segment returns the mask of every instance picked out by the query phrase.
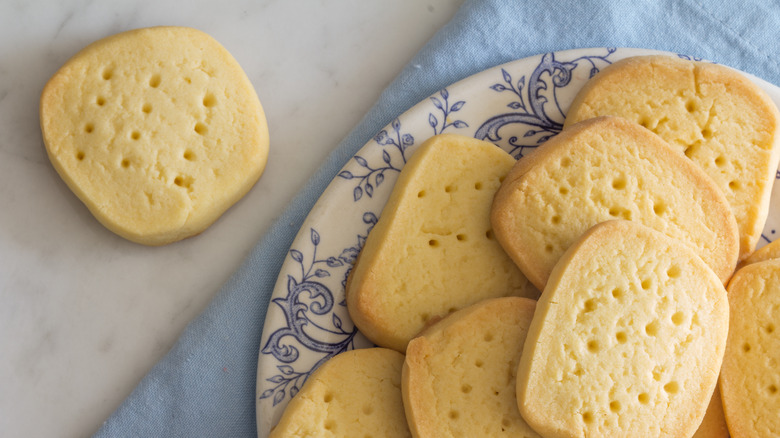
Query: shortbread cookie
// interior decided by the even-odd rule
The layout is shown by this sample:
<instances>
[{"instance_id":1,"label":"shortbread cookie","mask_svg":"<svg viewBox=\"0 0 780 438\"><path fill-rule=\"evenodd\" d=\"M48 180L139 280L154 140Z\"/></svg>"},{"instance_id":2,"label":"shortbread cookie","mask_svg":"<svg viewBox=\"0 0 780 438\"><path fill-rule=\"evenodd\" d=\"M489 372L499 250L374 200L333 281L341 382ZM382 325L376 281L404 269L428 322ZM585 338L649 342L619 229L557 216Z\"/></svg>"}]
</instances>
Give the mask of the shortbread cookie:
<instances>
[{"instance_id":1,"label":"shortbread cookie","mask_svg":"<svg viewBox=\"0 0 780 438\"><path fill-rule=\"evenodd\" d=\"M702 420L716 384L728 333L728 302L722 282L689 247L654 230L632 221L608 221L593 227L571 246L556 266L538 303L524 346L517 374L518 405L521 413L530 426L544 437L673 437L692 436Z\"/></svg>"},{"instance_id":2,"label":"shortbread cookie","mask_svg":"<svg viewBox=\"0 0 780 438\"><path fill-rule=\"evenodd\" d=\"M772 259L747 265L736 272L728 287L728 298L731 310L729 335L720 380L720 385L726 419L732 438L749 437L780 437L780 259Z\"/></svg>"},{"instance_id":3,"label":"shortbread cookie","mask_svg":"<svg viewBox=\"0 0 780 438\"><path fill-rule=\"evenodd\" d=\"M459 135L446 134L433 137L420 146L404 167L378 222L369 234L346 286L347 305L351 317L361 332L378 345L404 352L408 342L433 318L437 318L486 298L505 296L538 296L526 279L494 238L489 219L491 201L500 182L515 162L509 154L490 143Z\"/></svg>"},{"instance_id":4,"label":"shortbread cookie","mask_svg":"<svg viewBox=\"0 0 780 438\"><path fill-rule=\"evenodd\" d=\"M693 438L729 438L729 434L722 404L719 387L717 385L712 396L705 415Z\"/></svg>"},{"instance_id":5,"label":"shortbread cookie","mask_svg":"<svg viewBox=\"0 0 780 438\"><path fill-rule=\"evenodd\" d=\"M767 217L771 191L780 157L780 141L778 137L778 110L769 96L755 84L739 72L716 64L690 61L668 56L644 56L620 60L591 78L577 95L568 112L565 127L588 118L605 115L614 115L628 118L655 132L701 167L724 193L730 204L740 229L740 259L747 257L755 248Z\"/></svg>"},{"instance_id":6,"label":"shortbread cookie","mask_svg":"<svg viewBox=\"0 0 780 438\"><path fill-rule=\"evenodd\" d=\"M747 259L743 261L742 266L766 260L780 258L780 238L766 245L752 253Z\"/></svg>"},{"instance_id":7,"label":"shortbread cookie","mask_svg":"<svg viewBox=\"0 0 780 438\"><path fill-rule=\"evenodd\" d=\"M539 437L521 417L517 407L515 375L529 325L534 313L535 301L527 298L508 297L484 300L452 314L427 329L409 343L403 369L402 391L408 423L413 437L493 437L504 436L534 438Z\"/></svg>"},{"instance_id":8,"label":"shortbread cookie","mask_svg":"<svg viewBox=\"0 0 780 438\"><path fill-rule=\"evenodd\" d=\"M396 351L382 348L370 348L348 351L335 356L326 362L311 375L298 394L291 399L279 422L272 430L269 437L350 437L363 438L367 436L395 438L411 436L405 417L400 386L404 356Z\"/></svg>"},{"instance_id":9,"label":"shortbread cookie","mask_svg":"<svg viewBox=\"0 0 780 438\"><path fill-rule=\"evenodd\" d=\"M114 232L132 241L149 245L162 245L200 233L246 193L258 179L266 164L269 142L265 115L251 83L237 62L223 46L201 31L181 27L154 27L124 32L93 43L71 58L47 83L41 96L40 117L43 138L51 163L69 187L101 223Z\"/></svg>"},{"instance_id":10,"label":"shortbread cookie","mask_svg":"<svg viewBox=\"0 0 780 438\"><path fill-rule=\"evenodd\" d=\"M538 148L534 153L518 161L499 189L492 207L492 223L498 240L532 283L542 290L552 269L566 249L587 229L600 222L612 219L628 219L642 223L690 245L725 283L733 272L739 247L737 226L728 204L722 193L700 168L679 154L655 134L630 121L615 117L598 117L570 127Z\"/></svg>"}]
</instances>

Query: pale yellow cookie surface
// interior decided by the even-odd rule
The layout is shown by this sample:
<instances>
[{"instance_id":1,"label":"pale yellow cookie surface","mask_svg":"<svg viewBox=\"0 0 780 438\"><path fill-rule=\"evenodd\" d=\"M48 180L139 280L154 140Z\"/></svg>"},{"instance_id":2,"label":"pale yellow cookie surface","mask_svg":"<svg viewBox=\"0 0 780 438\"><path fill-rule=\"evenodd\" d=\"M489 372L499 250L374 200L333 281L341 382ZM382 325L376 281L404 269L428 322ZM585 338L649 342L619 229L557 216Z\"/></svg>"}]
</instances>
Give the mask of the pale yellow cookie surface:
<instances>
[{"instance_id":1,"label":"pale yellow cookie surface","mask_svg":"<svg viewBox=\"0 0 780 438\"><path fill-rule=\"evenodd\" d=\"M671 437L691 436L700 424L716 384L726 342L729 319L726 292L720 280L698 256L686 246L652 229L631 221L608 221L593 227L567 251L556 266L538 303L524 346L517 375L518 402L521 413L530 426L544 437L636 437L640 436Z\"/></svg>"},{"instance_id":2,"label":"pale yellow cookie surface","mask_svg":"<svg viewBox=\"0 0 780 438\"><path fill-rule=\"evenodd\" d=\"M747 265L736 272L728 287L728 298L731 310L729 336L720 379L720 385L726 419L731 436L735 438L780 436L780 260L773 259Z\"/></svg>"},{"instance_id":3,"label":"pale yellow cookie surface","mask_svg":"<svg viewBox=\"0 0 780 438\"><path fill-rule=\"evenodd\" d=\"M780 258L780 239L772 242L766 245L752 253L748 258L743 261L742 265L745 265L767 260Z\"/></svg>"},{"instance_id":4,"label":"pale yellow cookie surface","mask_svg":"<svg viewBox=\"0 0 780 438\"><path fill-rule=\"evenodd\" d=\"M263 110L252 85L239 65L223 46L202 31L181 27L155 27L124 32L93 43L71 58L48 82L41 96L40 115L43 138L50 161L69 187L103 225L123 237L142 244L159 245L176 241L202 232L252 187L265 167L268 151L268 131Z\"/></svg>"},{"instance_id":5,"label":"pale yellow cookie surface","mask_svg":"<svg viewBox=\"0 0 780 438\"><path fill-rule=\"evenodd\" d=\"M347 305L351 317L360 331L376 344L403 352L408 342L430 321L483 299L502 296L534 296L538 295L494 238L489 218L490 205L500 182L515 162L509 154L490 143L459 135L445 134L433 137L421 145L404 167L378 222L369 234L346 286Z\"/></svg>"},{"instance_id":6,"label":"pale yellow cookie surface","mask_svg":"<svg viewBox=\"0 0 780 438\"><path fill-rule=\"evenodd\" d=\"M517 162L500 187L492 206L491 219L497 238L531 282L542 290L555 264L567 248L587 229L600 222L613 219L627 219L640 222L691 246L725 283L731 275L736 264L739 247L737 226L726 199L709 177L698 167L673 149L657 135L628 120L616 117L599 117L571 126Z\"/></svg>"},{"instance_id":7,"label":"pale yellow cookie surface","mask_svg":"<svg viewBox=\"0 0 780 438\"><path fill-rule=\"evenodd\" d=\"M290 401L277 425L272 430L268 438L341 437L364 438L368 436L376 438L401 438L411 436L406 422L400 387L404 356L396 351L382 348L371 348L349 351L336 355L321 366L311 375L298 393Z\"/></svg>"},{"instance_id":8,"label":"pale yellow cookie surface","mask_svg":"<svg viewBox=\"0 0 780 438\"><path fill-rule=\"evenodd\" d=\"M515 375L529 325L534 313L535 301L527 298L508 297L485 300L454 313L433 325L409 343L403 369L402 390L407 417L413 437L494 437L503 436L534 438L539 436L525 422L518 411L515 390Z\"/></svg>"},{"instance_id":9,"label":"pale yellow cookie surface","mask_svg":"<svg viewBox=\"0 0 780 438\"><path fill-rule=\"evenodd\" d=\"M619 61L604 69L590 80L577 95L567 115L564 129L580 120L603 115L615 115L631 119L656 133L702 168L724 193L732 208L740 230L740 259L745 258L755 249L768 214L769 201L780 154L779 124L780 115L773 101L756 85L743 75L726 67L711 63L690 61L668 56L641 56Z\"/></svg>"}]
</instances>

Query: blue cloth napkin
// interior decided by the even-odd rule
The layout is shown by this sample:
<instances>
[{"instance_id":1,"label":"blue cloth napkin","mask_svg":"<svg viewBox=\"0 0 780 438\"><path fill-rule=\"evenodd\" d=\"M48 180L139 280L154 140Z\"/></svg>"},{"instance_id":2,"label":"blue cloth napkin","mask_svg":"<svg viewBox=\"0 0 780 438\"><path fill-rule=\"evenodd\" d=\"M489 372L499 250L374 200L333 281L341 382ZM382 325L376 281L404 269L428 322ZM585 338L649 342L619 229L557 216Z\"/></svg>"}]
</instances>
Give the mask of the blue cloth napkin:
<instances>
[{"instance_id":1,"label":"blue cloth napkin","mask_svg":"<svg viewBox=\"0 0 780 438\"><path fill-rule=\"evenodd\" d=\"M258 351L265 314L278 273L301 223L325 187L352 155L395 117L428 96L454 82L495 65L544 52L587 47L630 47L666 50L703 58L743 70L779 85L778 44L780 40L780 6L774 1L744 0L737 5L729 0L700 1L682 0L583 1L579 0L467 0L452 20L413 58L356 128L338 146L201 315L191 323L173 348L150 372L97 433L97 437L256 437L255 410L255 385Z\"/></svg>"}]
</instances>

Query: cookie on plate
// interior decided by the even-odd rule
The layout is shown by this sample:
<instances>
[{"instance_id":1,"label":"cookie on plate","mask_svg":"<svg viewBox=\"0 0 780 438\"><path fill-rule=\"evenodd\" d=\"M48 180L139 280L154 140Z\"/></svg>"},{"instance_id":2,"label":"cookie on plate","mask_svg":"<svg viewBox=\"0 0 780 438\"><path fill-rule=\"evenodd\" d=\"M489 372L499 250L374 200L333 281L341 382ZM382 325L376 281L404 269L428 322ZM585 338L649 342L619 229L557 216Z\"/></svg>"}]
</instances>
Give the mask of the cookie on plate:
<instances>
[{"instance_id":1,"label":"cookie on plate","mask_svg":"<svg viewBox=\"0 0 780 438\"><path fill-rule=\"evenodd\" d=\"M45 86L40 100L40 120L44 143L51 163L68 186L102 224L112 231L132 241L148 245L163 245L200 233L212 223L251 188L264 170L269 146L268 131L264 113L253 86L237 62L223 46L202 31L181 27L155 27L129 31L105 38L86 47L64 64Z\"/></svg>"},{"instance_id":2,"label":"cookie on plate","mask_svg":"<svg viewBox=\"0 0 780 438\"><path fill-rule=\"evenodd\" d=\"M742 262L742 266L766 260L780 258L780 239L773 241L752 253L749 257Z\"/></svg>"},{"instance_id":3,"label":"cookie on plate","mask_svg":"<svg viewBox=\"0 0 780 438\"><path fill-rule=\"evenodd\" d=\"M404 356L393 350L381 348L369 348L348 351L335 356L319 367L308 379L301 389L291 400L284 411L278 424L272 430L268 438L329 436L340 437L411 437L406 421L400 387Z\"/></svg>"},{"instance_id":4,"label":"cookie on plate","mask_svg":"<svg viewBox=\"0 0 780 438\"><path fill-rule=\"evenodd\" d=\"M608 66L588 81L575 98L567 114L564 129L580 121L597 116L612 115L628 118L656 133L702 168L723 192L731 206L740 229L740 260L745 258L755 249L767 217L772 186L780 157L779 123L780 115L775 104L765 92L741 73L721 65L685 60L678 57L654 55L628 58Z\"/></svg>"},{"instance_id":5,"label":"cookie on plate","mask_svg":"<svg viewBox=\"0 0 780 438\"><path fill-rule=\"evenodd\" d=\"M625 436L645 436L664 437L691 436L701 423L717 382L729 327L729 307L726 292L719 278L689 247L635 221L607 221L593 227L568 249L556 266L539 301L529 329L517 373L517 395L520 412L531 427L544 437Z\"/></svg>"},{"instance_id":6,"label":"cookie on plate","mask_svg":"<svg viewBox=\"0 0 780 438\"><path fill-rule=\"evenodd\" d=\"M728 298L731 312L728 340L720 380L721 395L728 428L733 438L776 436L780 434L780 259L772 259L747 265L737 271L728 285Z\"/></svg>"},{"instance_id":7,"label":"cookie on plate","mask_svg":"<svg viewBox=\"0 0 780 438\"><path fill-rule=\"evenodd\" d=\"M425 330L409 343L402 373L402 391L407 419L414 437L452 437L505 436L534 438L539 436L523 420L517 408L515 375L529 325L534 313L535 301L527 298L508 297L485 300L453 313Z\"/></svg>"},{"instance_id":8,"label":"cookie on plate","mask_svg":"<svg viewBox=\"0 0 780 438\"><path fill-rule=\"evenodd\" d=\"M636 124L623 118L605 116L591 119L570 127L548 141L531 154L518 161L506 178L497 193L492 206L491 219L498 240L532 283L542 290L553 267L565 250L589 228L597 223L614 219L627 219L639 222L688 244L715 272L724 283L729 279L736 264L739 246L737 225L727 201L715 184L701 169L672 148L658 136Z\"/></svg>"},{"instance_id":9,"label":"cookie on plate","mask_svg":"<svg viewBox=\"0 0 780 438\"><path fill-rule=\"evenodd\" d=\"M404 352L409 341L431 321L486 298L505 296L526 296L535 298L538 294L504 251L494 237L489 218L490 205L500 182L515 162L511 155L491 143L460 135L442 134L431 138L422 144L403 168L378 221L368 236L346 285L346 301L351 318L362 333L377 345Z\"/></svg>"}]
</instances>

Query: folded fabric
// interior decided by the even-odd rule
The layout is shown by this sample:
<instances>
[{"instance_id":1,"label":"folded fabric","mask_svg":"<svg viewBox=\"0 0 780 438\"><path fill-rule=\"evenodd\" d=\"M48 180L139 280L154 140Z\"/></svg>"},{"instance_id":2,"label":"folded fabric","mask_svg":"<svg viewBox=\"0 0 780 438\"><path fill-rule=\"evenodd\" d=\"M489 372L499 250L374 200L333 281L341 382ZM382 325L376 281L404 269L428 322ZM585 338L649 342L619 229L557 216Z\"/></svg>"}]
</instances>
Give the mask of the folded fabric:
<instances>
[{"instance_id":1,"label":"folded fabric","mask_svg":"<svg viewBox=\"0 0 780 438\"><path fill-rule=\"evenodd\" d=\"M516 59L551 51L590 47L634 47L672 51L718 62L753 74L775 84L780 84L780 67L775 56L780 35L780 9L769 2L747 0L735 8L732 2L683 0L588 1L572 0L468 0L446 26L412 59L355 129L341 142L205 310L187 328L170 352L153 368L121 406L98 430L96 437L155 436L180 437L256 437L255 410L255 385L258 352L264 319L280 267L301 224L320 194L352 155L390 121L421 100L452 83L487 68Z\"/></svg>"}]
</instances>

